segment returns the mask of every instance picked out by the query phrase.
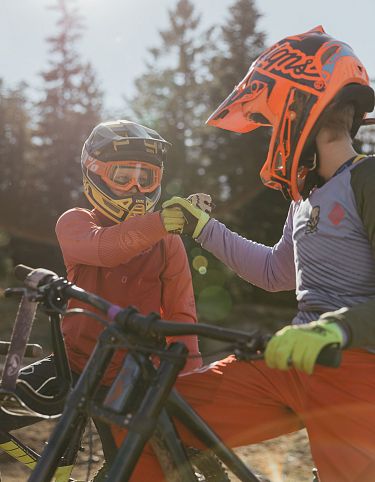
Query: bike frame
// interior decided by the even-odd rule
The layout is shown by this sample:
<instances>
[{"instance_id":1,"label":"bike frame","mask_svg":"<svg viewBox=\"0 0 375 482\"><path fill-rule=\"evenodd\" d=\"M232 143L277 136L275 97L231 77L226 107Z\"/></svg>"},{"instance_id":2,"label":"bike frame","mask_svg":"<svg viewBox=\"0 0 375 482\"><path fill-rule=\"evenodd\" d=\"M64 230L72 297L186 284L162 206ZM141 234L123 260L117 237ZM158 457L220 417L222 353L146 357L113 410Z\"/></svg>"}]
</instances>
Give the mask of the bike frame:
<instances>
[{"instance_id":1,"label":"bike frame","mask_svg":"<svg viewBox=\"0 0 375 482\"><path fill-rule=\"evenodd\" d=\"M13 458L24 465L31 470L35 470L34 469L40 459L40 455L16 437L6 432L0 430L0 449L5 452ZM76 429L75 436L75 440L72 440L66 452L59 462L53 477L55 482L70 482L75 481L71 477L81 440L84 431L85 425L80 428Z\"/></svg>"},{"instance_id":2,"label":"bike frame","mask_svg":"<svg viewBox=\"0 0 375 482\"><path fill-rule=\"evenodd\" d=\"M189 463L183 446L172 419L177 419L189 430L209 449L243 482L259 482L259 480L245 465L220 439L173 387L177 377L185 363L187 355L186 346L180 343L175 343L164 349L166 357L161 357L160 365L155 367L149 357L142 354L142 344L138 345L141 349L130 359L138 371L138 377L132 381L129 375L129 353L125 359L123 372L118 375L103 404L95 403L95 394L101 379L116 349L124 348L125 336L118 323L114 323L103 331L97 344L84 370L68 400L63 414L51 436L49 442L31 476L28 482L46 482L51 480L56 466L76 428L77 421L83 414L127 429L126 437L119 449L108 473L108 479L112 482L121 482L129 479L146 443L151 439L156 429L158 434L165 442L167 448L161 450L161 458L172 461L166 467L162 464L168 482L179 480L186 482L196 482L193 470ZM141 402L133 413L127 412L133 401L139 399L139 381L146 382ZM159 354L160 347L156 345L154 349ZM174 467L175 471L170 472L170 464ZM118 397L113 397L113 393L118 393ZM127 379L122 375L127 372ZM140 361L136 362L138 356Z\"/></svg>"}]
</instances>

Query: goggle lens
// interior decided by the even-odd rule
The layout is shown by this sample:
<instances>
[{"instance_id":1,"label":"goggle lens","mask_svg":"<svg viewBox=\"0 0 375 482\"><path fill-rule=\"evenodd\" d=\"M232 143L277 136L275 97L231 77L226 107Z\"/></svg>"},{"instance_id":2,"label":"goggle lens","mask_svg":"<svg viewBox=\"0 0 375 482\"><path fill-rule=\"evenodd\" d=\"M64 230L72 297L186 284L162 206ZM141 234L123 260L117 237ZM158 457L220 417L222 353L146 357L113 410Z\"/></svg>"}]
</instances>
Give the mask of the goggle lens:
<instances>
[{"instance_id":1,"label":"goggle lens","mask_svg":"<svg viewBox=\"0 0 375 482\"><path fill-rule=\"evenodd\" d=\"M142 188L149 188L153 186L155 178L155 174L154 170L146 167L138 166L115 165L110 168L108 175L109 179L116 184L122 187L124 187L136 185Z\"/></svg>"},{"instance_id":2,"label":"goggle lens","mask_svg":"<svg viewBox=\"0 0 375 482\"><path fill-rule=\"evenodd\" d=\"M162 167L143 161L132 161L134 160L121 161L103 162L88 156L84 163L88 170L100 176L109 188L124 192L128 191L134 186L138 188L139 192L144 193L154 192L160 186L162 174Z\"/></svg>"}]
</instances>

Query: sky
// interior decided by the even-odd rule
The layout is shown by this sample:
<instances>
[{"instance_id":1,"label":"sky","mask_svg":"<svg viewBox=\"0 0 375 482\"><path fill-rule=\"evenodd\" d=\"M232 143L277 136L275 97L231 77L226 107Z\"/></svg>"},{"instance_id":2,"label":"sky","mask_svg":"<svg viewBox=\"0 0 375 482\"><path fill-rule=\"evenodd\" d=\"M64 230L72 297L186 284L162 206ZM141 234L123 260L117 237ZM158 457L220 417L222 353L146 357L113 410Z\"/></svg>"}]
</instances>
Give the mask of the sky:
<instances>
[{"instance_id":1,"label":"sky","mask_svg":"<svg viewBox=\"0 0 375 482\"><path fill-rule=\"evenodd\" d=\"M79 50L82 58L91 62L95 70L101 87L105 94L105 105L109 111L121 108L124 103L123 97L134 94L134 79L144 72L148 48L160 45L159 32L168 26L168 10L174 7L178 0L72 0L72 4L78 8L84 20L85 30L79 45ZM262 17L257 27L265 33L267 46L286 36L303 32L319 24L323 25L327 33L350 44L367 69L371 78L375 78L375 45L371 40L375 22L375 0L255 0L255 4ZM46 38L56 32L57 12L46 7L54 4L56 0L1 0L0 33L0 77L10 87L23 80L27 81L34 92L43 85L39 73L48 66L48 56ZM202 27L222 24L228 16L228 9L235 0L192 0L201 16ZM244 75L241 71L238 80Z\"/></svg>"}]
</instances>

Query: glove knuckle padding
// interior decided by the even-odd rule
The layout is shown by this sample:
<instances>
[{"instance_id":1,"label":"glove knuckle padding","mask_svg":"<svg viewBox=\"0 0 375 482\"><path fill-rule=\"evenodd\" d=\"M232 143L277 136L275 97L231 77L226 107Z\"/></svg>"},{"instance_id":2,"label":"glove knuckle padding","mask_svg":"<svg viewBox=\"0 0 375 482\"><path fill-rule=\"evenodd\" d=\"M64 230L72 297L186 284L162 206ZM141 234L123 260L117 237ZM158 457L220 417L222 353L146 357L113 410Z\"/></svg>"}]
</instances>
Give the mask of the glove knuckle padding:
<instances>
[{"instance_id":1,"label":"glove knuckle padding","mask_svg":"<svg viewBox=\"0 0 375 482\"><path fill-rule=\"evenodd\" d=\"M182 210L185 220L184 229L183 233L191 235L194 239L198 236L209 219L209 215L198 208L194 206L187 199L177 197L173 197L169 200L162 204L164 208L173 206L177 206Z\"/></svg>"},{"instance_id":2,"label":"glove knuckle padding","mask_svg":"<svg viewBox=\"0 0 375 482\"><path fill-rule=\"evenodd\" d=\"M212 199L210 195L209 194L201 193L196 193L189 196L188 196L187 200L194 206L209 214L211 213L212 209Z\"/></svg>"}]
</instances>

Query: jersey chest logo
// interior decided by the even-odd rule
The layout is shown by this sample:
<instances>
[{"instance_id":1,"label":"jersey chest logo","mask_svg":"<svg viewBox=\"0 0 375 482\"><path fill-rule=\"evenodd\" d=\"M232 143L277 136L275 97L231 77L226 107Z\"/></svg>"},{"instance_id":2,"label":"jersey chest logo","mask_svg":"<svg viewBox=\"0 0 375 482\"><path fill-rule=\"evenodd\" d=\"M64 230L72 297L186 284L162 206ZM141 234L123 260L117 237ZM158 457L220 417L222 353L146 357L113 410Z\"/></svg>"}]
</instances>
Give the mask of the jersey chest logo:
<instances>
[{"instance_id":1,"label":"jersey chest logo","mask_svg":"<svg viewBox=\"0 0 375 482\"><path fill-rule=\"evenodd\" d=\"M306 224L305 234L312 234L318 231L318 225L320 217L320 206L314 206L311 211L309 219Z\"/></svg>"},{"instance_id":2,"label":"jersey chest logo","mask_svg":"<svg viewBox=\"0 0 375 482\"><path fill-rule=\"evenodd\" d=\"M333 225L339 225L345 217L345 211L343 207L340 203L337 202L333 205L332 209L328 215L328 217Z\"/></svg>"}]
</instances>

